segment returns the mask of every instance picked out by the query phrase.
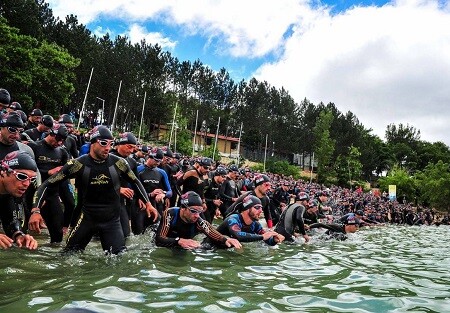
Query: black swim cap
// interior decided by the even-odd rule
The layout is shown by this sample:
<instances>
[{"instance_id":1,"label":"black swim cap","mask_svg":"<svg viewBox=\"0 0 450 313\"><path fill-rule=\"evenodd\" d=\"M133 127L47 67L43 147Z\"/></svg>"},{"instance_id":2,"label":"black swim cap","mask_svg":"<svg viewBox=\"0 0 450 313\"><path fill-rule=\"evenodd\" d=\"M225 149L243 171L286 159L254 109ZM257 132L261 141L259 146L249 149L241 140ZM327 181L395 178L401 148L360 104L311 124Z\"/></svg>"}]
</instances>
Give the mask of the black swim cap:
<instances>
[{"instance_id":1,"label":"black swim cap","mask_svg":"<svg viewBox=\"0 0 450 313\"><path fill-rule=\"evenodd\" d=\"M173 153L170 148L165 146L166 147L162 147L161 149L163 152L165 157L166 156L171 158L173 157Z\"/></svg>"},{"instance_id":2,"label":"black swim cap","mask_svg":"<svg viewBox=\"0 0 450 313\"><path fill-rule=\"evenodd\" d=\"M212 161L211 159L207 157L203 157L198 160L197 161L198 164L202 166L209 167L212 165Z\"/></svg>"},{"instance_id":3,"label":"black swim cap","mask_svg":"<svg viewBox=\"0 0 450 313\"><path fill-rule=\"evenodd\" d=\"M12 102L9 106L9 108L13 109L14 110L21 110L22 108L20 104L21 103L16 102Z\"/></svg>"},{"instance_id":4,"label":"black swim cap","mask_svg":"<svg viewBox=\"0 0 450 313\"><path fill-rule=\"evenodd\" d=\"M2 169L7 171L10 169L19 169L37 171L37 166L35 161L32 156L28 153L24 151L20 151L18 150L9 153L5 157L1 162L1 165Z\"/></svg>"},{"instance_id":5,"label":"black swim cap","mask_svg":"<svg viewBox=\"0 0 450 313\"><path fill-rule=\"evenodd\" d=\"M9 105L11 100L11 98L9 93L6 89L0 88L0 104Z\"/></svg>"},{"instance_id":6,"label":"black swim cap","mask_svg":"<svg viewBox=\"0 0 450 313\"><path fill-rule=\"evenodd\" d=\"M0 122L0 127L12 127L23 128L24 126L24 124L21 117L19 113L15 111L13 111L2 115Z\"/></svg>"},{"instance_id":7,"label":"black swim cap","mask_svg":"<svg viewBox=\"0 0 450 313\"><path fill-rule=\"evenodd\" d=\"M49 134L51 134L59 137L65 140L69 134L67 128L64 124L56 123L54 123L52 128L50 129Z\"/></svg>"},{"instance_id":8,"label":"black swim cap","mask_svg":"<svg viewBox=\"0 0 450 313\"><path fill-rule=\"evenodd\" d=\"M73 124L73 120L71 116L68 114L62 114L60 117L58 122L61 123L67 124L65 123Z\"/></svg>"},{"instance_id":9,"label":"black swim cap","mask_svg":"<svg viewBox=\"0 0 450 313\"><path fill-rule=\"evenodd\" d=\"M111 132L106 126L100 125L101 126L97 126L91 130L90 141L92 143L94 143L99 139L113 140L114 139L112 134Z\"/></svg>"},{"instance_id":10,"label":"black swim cap","mask_svg":"<svg viewBox=\"0 0 450 313\"><path fill-rule=\"evenodd\" d=\"M161 162L164 156L164 154L162 150L156 147L155 147L148 152L148 156L153 159L159 162Z\"/></svg>"},{"instance_id":11,"label":"black swim cap","mask_svg":"<svg viewBox=\"0 0 450 313\"><path fill-rule=\"evenodd\" d=\"M243 205L243 210L245 210L253 207L257 205L262 206L261 204L261 200L257 197L253 195L249 195L244 198L242 203Z\"/></svg>"},{"instance_id":12,"label":"black swim cap","mask_svg":"<svg viewBox=\"0 0 450 313\"><path fill-rule=\"evenodd\" d=\"M115 144L118 145L127 144L131 144L135 145L137 144L137 140L135 136L130 132L126 132L121 134L120 134L118 138L116 139Z\"/></svg>"},{"instance_id":13,"label":"black swim cap","mask_svg":"<svg viewBox=\"0 0 450 313\"><path fill-rule=\"evenodd\" d=\"M307 193L303 192L299 192L296 196L295 201L309 201L309 195Z\"/></svg>"},{"instance_id":14,"label":"black swim cap","mask_svg":"<svg viewBox=\"0 0 450 313\"><path fill-rule=\"evenodd\" d=\"M181 202L180 200L181 205L185 207L196 206L202 206L203 204L203 202L201 198L197 193L193 191L189 191L181 195Z\"/></svg>"},{"instance_id":15,"label":"black swim cap","mask_svg":"<svg viewBox=\"0 0 450 313\"><path fill-rule=\"evenodd\" d=\"M54 121L53 117L49 115L44 115L42 118L41 123L45 126L51 128L53 127Z\"/></svg>"},{"instance_id":16,"label":"black swim cap","mask_svg":"<svg viewBox=\"0 0 450 313\"><path fill-rule=\"evenodd\" d=\"M217 176L222 176L227 174L228 173L227 169L222 166L220 166L216 168L214 175Z\"/></svg>"},{"instance_id":17,"label":"black swim cap","mask_svg":"<svg viewBox=\"0 0 450 313\"><path fill-rule=\"evenodd\" d=\"M229 172L238 172L239 170L238 166L234 164L231 164L228 168Z\"/></svg>"},{"instance_id":18,"label":"black swim cap","mask_svg":"<svg viewBox=\"0 0 450 313\"><path fill-rule=\"evenodd\" d=\"M30 116L43 116L43 112L39 109L33 109L31 113L30 112Z\"/></svg>"},{"instance_id":19,"label":"black swim cap","mask_svg":"<svg viewBox=\"0 0 450 313\"><path fill-rule=\"evenodd\" d=\"M270 182L270 180L268 176L263 174L259 175L257 175L254 180L255 184L255 186L257 186L261 185L266 182Z\"/></svg>"}]
</instances>

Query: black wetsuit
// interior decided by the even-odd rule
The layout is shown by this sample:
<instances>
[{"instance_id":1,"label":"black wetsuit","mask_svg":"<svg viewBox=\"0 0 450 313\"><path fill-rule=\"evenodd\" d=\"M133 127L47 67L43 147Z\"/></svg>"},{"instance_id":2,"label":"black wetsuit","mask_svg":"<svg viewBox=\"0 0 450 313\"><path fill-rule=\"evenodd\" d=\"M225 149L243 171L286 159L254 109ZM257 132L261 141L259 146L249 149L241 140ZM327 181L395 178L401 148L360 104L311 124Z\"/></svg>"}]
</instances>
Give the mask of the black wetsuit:
<instances>
[{"instance_id":1,"label":"black wetsuit","mask_svg":"<svg viewBox=\"0 0 450 313\"><path fill-rule=\"evenodd\" d=\"M310 229L319 228L324 228L328 230L325 233L325 239L334 239L343 241L347 239L347 236L345 230L345 225L343 224L331 224L315 223L310 225Z\"/></svg>"},{"instance_id":2,"label":"black wetsuit","mask_svg":"<svg viewBox=\"0 0 450 313\"><path fill-rule=\"evenodd\" d=\"M33 140L33 141L37 141L43 139L43 134L45 134L45 132L40 132L37 128L33 128L25 131L23 132L28 136L23 135L22 133L21 138L23 141L27 141L29 140L27 137L27 136Z\"/></svg>"},{"instance_id":3,"label":"black wetsuit","mask_svg":"<svg viewBox=\"0 0 450 313\"><path fill-rule=\"evenodd\" d=\"M159 214L162 215L166 204L160 202L156 203L155 197L151 197L150 195L153 191L157 189L161 189L167 193L170 189L169 190L168 180L164 174L164 170L156 167L152 168L145 165L139 165L138 168L138 177L142 184L149 197L151 204L157 209ZM153 221L148 218L145 211L137 210L132 211L131 220L132 229L134 234L141 234L145 231L148 226L155 224Z\"/></svg>"},{"instance_id":4,"label":"black wetsuit","mask_svg":"<svg viewBox=\"0 0 450 313\"><path fill-rule=\"evenodd\" d=\"M46 204L42 207L41 213L47 226L50 236L51 243L58 243L62 241L63 235L63 226L69 226L64 224L64 212L60 204L59 191L60 185L51 186L44 199ZM69 156L67 152L64 148L60 147L55 148L51 146L44 140L40 140L35 142L29 142L28 144L33 151L36 157L35 158L42 181L44 181L50 177L48 171L67 163ZM66 221L70 220L73 212L73 207L66 209L68 210L67 215L69 216Z\"/></svg>"},{"instance_id":5,"label":"black wetsuit","mask_svg":"<svg viewBox=\"0 0 450 313\"><path fill-rule=\"evenodd\" d=\"M221 234L229 236L243 242L263 241L263 235L265 232L261 224L257 221L252 221L252 224L246 225L241 214L232 214L225 219L218 227L217 229ZM271 237L265 241L267 244L273 246L277 244L273 238Z\"/></svg>"},{"instance_id":6,"label":"black wetsuit","mask_svg":"<svg viewBox=\"0 0 450 313\"><path fill-rule=\"evenodd\" d=\"M281 234L286 238L284 240L294 242L295 238L294 234L296 227L302 235L306 235L305 224L303 218L303 216L306 210L304 206L297 203L295 203L288 206L281 214L279 222L276 224L275 229L276 232Z\"/></svg>"},{"instance_id":7,"label":"black wetsuit","mask_svg":"<svg viewBox=\"0 0 450 313\"><path fill-rule=\"evenodd\" d=\"M156 246L173 247L179 247L178 242L176 238L193 239L199 232L203 233L214 242L225 244L227 238L214 229L211 224L199 217L195 223L188 223L183 220L180 215L180 208L176 207L168 209L164 212L156 234Z\"/></svg>"},{"instance_id":8,"label":"black wetsuit","mask_svg":"<svg viewBox=\"0 0 450 313\"><path fill-rule=\"evenodd\" d=\"M120 179L124 178L130 183L135 184L138 197L145 202L149 201L143 186L133 173L124 159L110 154L106 160L100 161L95 160L88 154L68 162L60 172L47 179L37 190L35 207L41 207L43 199L49 188L68 178L75 178L75 185L78 189L78 199L81 209L81 214L75 226L70 233L67 242L66 251L83 250L90 241L94 234L99 234L103 250L116 254L125 249L125 239L120 222Z\"/></svg>"},{"instance_id":9,"label":"black wetsuit","mask_svg":"<svg viewBox=\"0 0 450 313\"><path fill-rule=\"evenodd\" d=\"M221 214L225 219L225 215L227 210L233 203L232 197L233 198L239 198L239 192L237 188L236 183L235 181L228 177L226 177L226 179L221 185L219 189L219 197L222 202L222 204L219 208Z\"/></svg>"},{"instance_id":10,"label":"black wetsuit","mask_svg":"<svg viewBox=\"0 0 450 313\"><path fill-rule=\"evenodd\" d=\"M1 205L0 214L0 220L2 224L2 227L6 235L14 240L17 235L27 232L24 227L25 219L25 214L24 209L22 203L23 199L19 198L12 197L11 195L0 195L0 207Z\"/></svg>"},{"instance_id":11,"label":"black wetsuit","mask_svg":"<svg viewBox=\"0 0 450 313\"><path fill-rule=\"evenodd\" d=\"M131 210L135 210L136 204L134 197L130 199L125 197L121 196L121 206L120 219L123 230L124 236L127 237L130 235L130 222ZM125 157L121 155L117 150L113 149L109 153L125 159L133 173L137 176L137 168L138 164L131 156ZM130 188L129 183L123 178L121 178L121 187L126 188Z\"/></svg>"},{"instance_id":12,"label":"black wetsuit","mask_svg":"<svg viewBox=\"0 0 450 313\"><path fill-rule=\"evenodd\" d=\"M221 185L215 181L214 177L209 180L209 183L205 190L205 199L207 207L207 209L204 213L205 218L208 222L212 223L212 222L214 218L217 207L214 203L213 201L219 199L219 189Z\"/></svg>"}]
</instances>

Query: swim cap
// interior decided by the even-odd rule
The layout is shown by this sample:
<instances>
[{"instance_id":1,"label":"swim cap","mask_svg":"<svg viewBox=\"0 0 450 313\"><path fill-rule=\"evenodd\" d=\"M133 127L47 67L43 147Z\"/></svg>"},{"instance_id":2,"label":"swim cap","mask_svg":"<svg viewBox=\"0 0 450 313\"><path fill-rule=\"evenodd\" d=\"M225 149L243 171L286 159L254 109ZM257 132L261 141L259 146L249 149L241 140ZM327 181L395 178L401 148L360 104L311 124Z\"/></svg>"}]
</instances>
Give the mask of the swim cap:
<instances>
[{"instance_id":1,"label":"swim cap","mask_svg":"<svg viewBox=\"0 0 450 313\"><path fill-rule=\"evenodd\" d=\"M113 140L114 139L112 134L111 132L106 126L100 125L101 126L97 126L91 130L90 141L92 143L94 143L99 139Z\"/></svg>"},{"instance_id":2,"label":"swim cap","mask_svg":"<svg viewBox=\"0 0 450 313\"><path fill-rule=\"evenodd\" d=\"M209 167L212 165L212 160L210 158L204 157L199 159L198 158L197 162L199 165Z\"/></svg>"},{"instance_id":3,"label":"swim cap","mask_svg":"<svg viewBox=\"0 0 450 313\"><path fill-rule=\"evenodd\" d=\"M35 161L32 156L28 153L24 151L20 151L19 150L8 153L1 162L1 165L2 169L8 171L8 170L19 169L37 171L37 166Z\"/></svg>"},{"instance_id":4,"label":"swim cap","mask_svg":"<svg viewBox=\"0 0 450 313\"><path fill-rule=\"evenodd\" d=\"M6 89L0 88L0 103L5 105L9 105L11 98L9 93Z\"/></svg>"},{"instance_id":5,"label":"swim cap","mask_svg":"<svg viewBox=\"0 0 450 313\"><path fill-rule=\"evenodd\" d=\"M309 201L309 195L304 192L299 192L296 196L295 201Z\"/></svg>"},{"instance_id":6,"label":"swim cap","mask_svg":"<svg viewBox=\"0 0 450 313\"><path fill-rule=\"evenodd\" d=\"M64 123L64 124L68 123L69 124L73 124L73 120L72 117L68 114L62 114L60 117L58 122L60 123Z\"/></svg>"},{"instance_id":7,"label":"swim cap","mask_svg":"<svg viewBox=\"0 0 450 313\"><path fill-rule=\"evenodd\" d=\"M255 176L254 183L255 181L255 186L257 186L261 185L266 182L270 182L270 180L268 176L263 174L262 174Z\"/></svg>"},{"instance_id":8,"label":"swim cap","mask_svg":"<svg viewBox=\"0 0 450 313\"><path fill-rule=\"evenodd\" d=\"M43 114L41 110L39 109L33 109L31 113L30 112L30 116L43 116Z\"/></svg>"},{"instance_id":9,"label":"swim cap","mask_svg":"<svg viewBox=\"0 0 450 313\"><path fill-rule=\"evenodd\" d=\"M24 123L22 121L22 117L21 119L20 114L15 111L12 111L12 112L4 114L3 114L0 122L0 126L3 127L13 127L22 128L24 127Z\"/></svg>"},{"instance_id":10,"label":"swim cap","mask_svg":"<svg viewBox=\"0 0 450 313\"><path fill-rule=\"evenodd\" d=\"M137 144L137 140L135 136L130 132L125 132L121 134L120 134L118 138L116 139L115 144L118 145L127 144L131 144L135 145Z\"/></svg>"},{"instance_id":11,"label":"swim cap","mask_svg":"<svg viewBox=\"0 0 450 313\"><path fill-rule=\"evenodd\" d=\"M42 118L41 123L45 126L51 128L53 127L54 121L53 117L49 115L44 115Z\"/></svg>"},{"instance_id":12,"label":"swim cap","mask_svg":"<svg viewBox=\"0 0 450 313\"><path fill-rule=\"evenodd\" d=\"M173 157L173 153L169 147L167 147L165 146L160 149L163 151L165 157L166 156L171 158Z\"/></svg>"},{"instance_id":13,"label":"swim cap","mask_svg":"<svg viewBox=\"0 0 450 313\"><path fill-rule=\"evenodd\" d=\"M189 191L181 195L181 202L182 206L186 207L195 206L202 206L203 204L203 202L201 198L197 193L193 191Z\"/></svg>"},{"instance_id":14,"label":"swim cap","mask_svg":"<svg viewBox=\"0 0 450 313\"><path fill-rule=\"evenodd\" d=\"M221 166L220 166L216 168L214 175L217 176L222 176L227 174L228 173L227 169Z\"/></svg>"},{"instance_id":15,"label":"swim cap","mask_svg":"<svg viewBox=\"0 0 450 313\"><path fill-rule=\"evenodd\" d=\"M68 131L66 126L63 124L58 123L54 123L52 128L50 129L49 134L51 134L57 136L58 136L63 139L66 139L68 135Z\"/></svg>"},{"instance_id":16,"label":"swim cap","mask_svg":"<svg viewBox=\"0 0 450 313\"><path fill-rule=\"evenodd\" d=\"M364 214L365 213L361 210L357 210L355 213L356 215L363 216Z\"/></svg>"},{"instance_id":17,"label":"swim cap","mask_svg":"<svg viewBox=\"0 0 450 313\"><path fill-rule=\"evenodd\" d=\"M238 166L234 164L231 164L228 168L229 172L238 172L239 170Z\"/></svg>"},{"instance_id":18,"label":"swim cap","mask_svg":"<svg viewBox=\"0 0 450 313\"><path fill-rule=\"evenodd\" d=\"M251 195L249 195L244 198L242 203L243 205L243 210L245 210L251 208L255 206L259 206L262 207L261 202L261 201L258 197Z\"/></svg>"},{"instance_id":19,"label":"swim cap","mask_svg":"<svg viewBox=\"0 0 450 313\"><path fill-rule=\"evenodd\" d=\"M21 103L16 102L12 102L9 106L9 108L13 109L14 110L21 110L22 108L20 104Z\"/></svg>"},{"instance_id":20,"label":"swim cap","mask_svg":"<svg viewBox=\"0 0 450 313\"><path fill-rule=\"evenodd\" d=\"M164 154L162 150L156 147L155 147L148 152L148 156L153 159L159 162L161 162L164 156Z\"/></svg>"}]
</instances>

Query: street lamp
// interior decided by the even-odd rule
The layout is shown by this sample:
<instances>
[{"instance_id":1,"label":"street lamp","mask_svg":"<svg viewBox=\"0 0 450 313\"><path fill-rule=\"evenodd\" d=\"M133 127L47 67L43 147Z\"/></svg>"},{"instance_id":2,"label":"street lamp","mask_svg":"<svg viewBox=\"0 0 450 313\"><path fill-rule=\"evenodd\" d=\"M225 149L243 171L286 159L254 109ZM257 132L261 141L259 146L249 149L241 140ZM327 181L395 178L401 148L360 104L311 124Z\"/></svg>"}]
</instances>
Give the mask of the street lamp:
<instances>
[{"instance_id":1,"label":"street lamp","mask_svg":"<svg viewBox=\"0 0 450 313\"><path fill-rule=\"evenodd\" d=\"M103 124L104 120L104 115L105 101L104 99L97 97L95 98L102 101L102 113L101 117L100 124Z\"/></svg>"}]
</instances>

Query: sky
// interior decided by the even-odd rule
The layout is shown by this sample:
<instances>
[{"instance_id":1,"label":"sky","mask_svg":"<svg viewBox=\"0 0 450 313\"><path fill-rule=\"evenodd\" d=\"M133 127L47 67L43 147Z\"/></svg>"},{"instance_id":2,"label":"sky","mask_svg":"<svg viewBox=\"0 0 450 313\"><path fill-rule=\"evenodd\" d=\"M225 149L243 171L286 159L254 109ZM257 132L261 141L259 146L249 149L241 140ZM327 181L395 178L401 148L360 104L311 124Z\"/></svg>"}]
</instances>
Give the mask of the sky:
<instances>
[{"instance_id":1,"label":"sky","mask_svg":"<svg viewBox=\"0 0 450 313\"><path fill-rule=\"evenodd\" d=\"M260 81L266 81L272 86L286 89L298 104L305 98L315 104L332 102L344 114L351 111L367 129L372 129L374 134L384 139L387 125L400 123L420 129L421 139L430 142L442 141L450 147L450 5L448 0L434 1L425 0L371 1L345 0L307 1L285 0L72 0L47 0L54 14L62 18L72 13L97 36L109 33L112 38L125 34L133 43L144 39L149 43L158 44L182 61L197 60L217 71L222 67L227 70L234 81L249 80L254 77Z\"/></svg>"}]
</instances>

